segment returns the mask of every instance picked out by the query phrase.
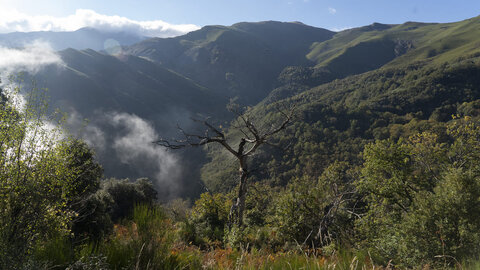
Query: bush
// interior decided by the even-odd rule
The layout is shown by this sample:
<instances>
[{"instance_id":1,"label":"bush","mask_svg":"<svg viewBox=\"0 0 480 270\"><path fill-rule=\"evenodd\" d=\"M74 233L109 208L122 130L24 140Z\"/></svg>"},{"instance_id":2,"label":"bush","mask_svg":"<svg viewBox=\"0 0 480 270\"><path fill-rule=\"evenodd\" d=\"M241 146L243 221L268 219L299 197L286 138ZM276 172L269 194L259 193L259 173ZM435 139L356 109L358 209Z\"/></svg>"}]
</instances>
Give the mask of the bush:
<instances>
[{"instance_id":1,"label":"bush","mask_svg":"<svg viewBox=\"0 0 480 270\"><path fill-rule=\"evenodd\" d=\"M350 230L354 216L349 212L350 206L356 202L356 198L353 194L351 185L355 176L353 171L347 163L341 162L334 162L324 170L321 176L317 179L312 179L308 177L298 178L288 185L286 189L275 204L276 206L276 214L275 218L280 233L284 236L286 241L315 246L319 247L333 243L346 243L350 237L351 239Z\"/></svg>"},{"instance_id":2,"label":"bush","mask_svg":"<svg viewBox=\"0 0 480 270\"><path fill-rule=\"evenodd\" d=\"M111 218L113 222L117 222L121 220L132 216L135 205L140 204L153 205L157 199L157 193L152 184L147 178L140 178L133 182L128 179L119 180L115 179L110 179L103 182L101 189L110 195L112 202L109 212Z\"/></svg>"},{"instance_id":3,"label":"bush","mask_svg":"<svg viewBox=\"0 0 480 270\"><path fill-rule=\"evenodd\" d=\"M413 136L406 140L394 141L380 141L366 147L364 153L365 161L361 179L356 183L360 191L364 193L368 208L366 216L359 221L358 227L365 237L364 246L369 247L385 263L392 258L395 263L410 267L427 264L455 265L457 261L462 261L474 258L480 253L478 243L480 239L480 127L477 122L468 118L458 119L448 126L447 132L450 137L450 141L442 142L436 134L424 133Z\"/></svg>"},{"instance_id":4,"label":"bush","mask_svg":"<svg viewBox=\"0 0 480 270\"><path fill-rule=\"evenodd\" d=\"M2 96L0 104L0 268L11 269L17 268L31 257L33 250L39 243L61 235L69 234L69 226L76 213L68 206L75 196L74 192L77 184L76 180L84 171L82 167L70 166L74 161L75 155L71 155L68 150L72 142L69 138L61 139L64 135L61 128L61 122L55 122L55 115L50 118L56 126L47 125L47 120L44 92L35 89L25 95L26 103L22 105L19 98L17 89L10 90L8 95ZM85 187L89 186L88 182Z\"/></svg>"},{"instance_id":5,"label":"bush","mask_svg":"<svg viewBox=\"0 0 480 270\"><path fill-rule=\"evenodd\" d=\"M227 224L230 207L229 202L226 195L218 194L211 195L210 193L203 193L197 201L191 211L189 218L185 224L184 231L184 239L188 242L192 242L197 245L202 246L214 244L215 241L217 245L223 241L224 231Z\"/></svg>"}]
</instances>

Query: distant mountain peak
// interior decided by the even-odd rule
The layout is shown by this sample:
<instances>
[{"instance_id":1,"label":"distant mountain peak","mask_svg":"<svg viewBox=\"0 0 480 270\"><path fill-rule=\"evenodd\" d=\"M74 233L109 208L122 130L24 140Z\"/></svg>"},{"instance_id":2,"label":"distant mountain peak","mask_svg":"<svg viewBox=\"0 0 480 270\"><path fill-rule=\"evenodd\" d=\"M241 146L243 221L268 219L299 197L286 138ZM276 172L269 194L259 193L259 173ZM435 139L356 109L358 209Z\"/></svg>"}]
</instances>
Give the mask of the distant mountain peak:
<instances>
[{"instance_id":1,"label":"distant mountain peak","mask_svg":"<svg viewBox=\"0 0 480 270\"><path fill-rule=\"evenodd\" d=\"M388 29L392 27L392 25L379 23L377 22L375 22L370 25L366 26L366 28L368 28L372 30L379 30L379 31Z\"/></svg>"},{"instance_id":2,"label":"distant mountain peak","mask_svg":"<svg viewBox=\"0 0 480 270\"><path fill-rule=\"evenodd\" d=\"M68 48L81 49L85 49L90 48L96 50L103 50L105 41L112 38L122 46L129 45L139 42L146 38L138 35L139 34L123 31L107 31L89 27L85 27L74 31L57 32L51 31L25 32L17 32L2 34L0 34L0 46L9 47L9 48L24 47L25 44L30 44L37 40L41 40L49 43L54 50L63 50Z\"/></svg>"}]
</instances>

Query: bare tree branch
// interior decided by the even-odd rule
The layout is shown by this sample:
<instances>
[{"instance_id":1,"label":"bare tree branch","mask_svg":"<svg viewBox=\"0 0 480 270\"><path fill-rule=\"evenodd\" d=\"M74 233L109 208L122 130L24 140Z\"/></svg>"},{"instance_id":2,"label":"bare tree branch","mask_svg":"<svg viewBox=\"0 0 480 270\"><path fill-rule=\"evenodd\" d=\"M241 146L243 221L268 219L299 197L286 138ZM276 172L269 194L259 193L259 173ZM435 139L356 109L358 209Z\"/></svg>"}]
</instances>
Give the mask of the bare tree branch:
<instances>
[{"instance_id":1,"label":"bare tree branch","mask_svg":"<svg viewBox=\"0 0 480 270\"><path fill-rule=\"evenodd\" d=\"M201 124L206 127L204 134L190 134L186 132L180 127L178 127L183 137L182 139L167 140L161 138L153 143L157 145L171 149L179 149L187 147L196 147L210 144L211 143L217 143L221 145L238 159L239 165L240 180L239 187L238 196L234 205L232 206L230 215L240 227L243 223L243 214L247 189L247 180L250 172L247 167L247 158L255 153L255 152L261 145L265 144L274 146L274 144L268 141L269 138L283 130L290 124L293 118L294 112L293 108L287 112L276 108L279 113L284 117L283 121L278 125L273 125L268 132L261 132L258 128L251 120L245 110L241 111L238 105L232 104L229 109L232 112L238 117L234 120L230 130L235 129L239 131L242 135L236 148L227 142L226 135L220 130L208 122L209 117L203 120L195 119L191 120ZM210 132L215 133L210 136Z\"/></svg>"}]
</instances>

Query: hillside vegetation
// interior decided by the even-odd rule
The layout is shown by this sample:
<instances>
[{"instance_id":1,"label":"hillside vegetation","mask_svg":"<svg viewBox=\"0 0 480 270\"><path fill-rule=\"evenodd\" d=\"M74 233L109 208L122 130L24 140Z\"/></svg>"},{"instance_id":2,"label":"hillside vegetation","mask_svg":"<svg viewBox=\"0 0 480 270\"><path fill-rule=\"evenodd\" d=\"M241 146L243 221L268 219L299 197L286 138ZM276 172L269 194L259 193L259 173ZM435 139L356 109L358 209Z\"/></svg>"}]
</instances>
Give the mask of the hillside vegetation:
<instances>
[{"instance_id":1,"label":"hillside vegetation","mask_svg":"<svg viewBox=\"0 0 480 270\"><path fill-rule=\"evenodd\" d=\"M65 68L44 70L39 76L50 86L53 104L67 104L84 115L103 108L136 114L156 124L166 134L179 139L178 134L198 138L198 144L212 134L182 118L211 116L209 130L240 149L251 139L238 125L244 123L247 129L268 130L283 122L287 111L296 116L268 144L264 142L248 160L248 185L243 223L234 222L233 214L240 173L231 152L223 146L211 144L195 153L188 148L181 153L189 163L184 182L191 192L182 199L166 201L164 191L147 179L128 180L104 179L100 164L88 146L80 140L66 139L58 144L50 143L44 159L14 157L24 153L20 144L35 127L16 119L28 119L29 111L15 108L14 99L5 94L0 96L5 113L0 117L0 157L6 169L0 172L2 195L0 263L26 269L221 269L477 269L479 264L480 214L480 21L478 17L459 22L444 24L406 22L401 25L374 24L337 33L296 23L265 22L206 27L183 36L165 39L150 39L125 48L126 55L110 56L90 50L66 50L61 53ZM28 227L30 207L17 197L41 210ZM9 184L11 180L33 184L16 189ZM174 121L179 119L184 133L173 133ZM181 118L169 113L170 108L187 111ZM226 104L235 109L233 114L223 113ZM124 166L110 167L121 174ZM43 117L36 117L38 126L43 126ZM105 129L111 137L117 131ZM105 164L115 155L112 150Z\"/></svg>"}]
</instances>

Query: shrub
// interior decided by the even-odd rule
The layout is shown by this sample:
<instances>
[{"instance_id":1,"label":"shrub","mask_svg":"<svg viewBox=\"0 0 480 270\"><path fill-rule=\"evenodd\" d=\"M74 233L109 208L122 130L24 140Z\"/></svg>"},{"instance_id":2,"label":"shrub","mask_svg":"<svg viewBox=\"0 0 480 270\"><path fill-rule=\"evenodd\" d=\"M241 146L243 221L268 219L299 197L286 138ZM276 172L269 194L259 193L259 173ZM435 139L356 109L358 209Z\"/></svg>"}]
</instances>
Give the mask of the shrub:
<instances>
[{"instance_id":1,"label":"shrub","mask_svg":"<svg viewBox=\"0 0 480 270\"><path fill-rule=\"evenodd\" d=\"M226 195L218 194L203 193L192 208L190 216L185 225L185 232L189 232L184 234L185 240L201 246L209 245L215 242L220 243L223 241L225 227L227 224L229 212L229 202Z\"/></svg>"},{"instance_id":2,"label":"shrub","mask_svg":"<svg viewBox=\"0 0 480 270\"><path fill-rule=\"evenodd\" d=\"M392 258L395 263L410 267L426 264L454 265L458 261L467 260L478 255L480 250L478 246L480 227L480 125L468 117L464 119L457 119L447 127L447 134L451 137L446 141L441 141L437 135L432 133L423 133L412 136L407 140L391 141L379 141L366 147L364 153L365 161L361 178L355 183L363 194L368 205L366 216L359 221L358 227L365 237L364 246L368 247L385 263Z\"/></svg>"}]
</instances>

